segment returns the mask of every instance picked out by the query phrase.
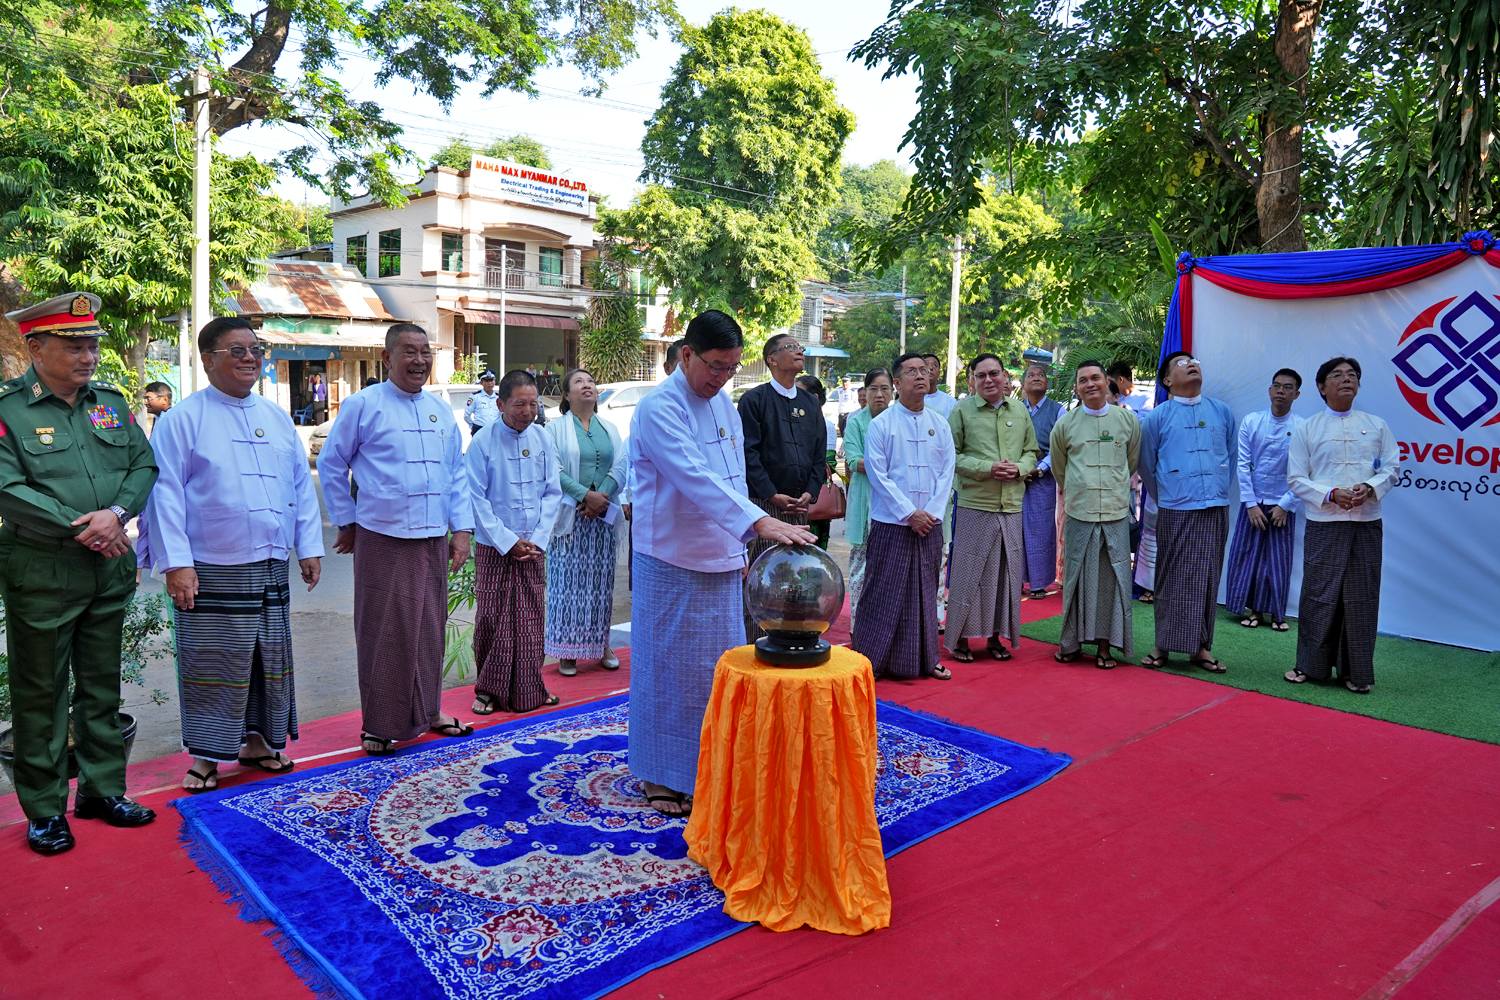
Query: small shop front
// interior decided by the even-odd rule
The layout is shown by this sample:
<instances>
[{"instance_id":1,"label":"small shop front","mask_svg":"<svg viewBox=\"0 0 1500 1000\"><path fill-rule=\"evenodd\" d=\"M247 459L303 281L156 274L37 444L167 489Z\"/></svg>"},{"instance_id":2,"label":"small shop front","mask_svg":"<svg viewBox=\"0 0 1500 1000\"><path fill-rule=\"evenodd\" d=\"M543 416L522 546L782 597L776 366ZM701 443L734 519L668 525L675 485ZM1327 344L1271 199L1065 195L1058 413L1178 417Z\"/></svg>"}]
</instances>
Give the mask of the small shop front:
<instances>
[{"instance_id":1,"label":"small shop front","mask_svg":"<svg viewBox=\"0 0 1500 1000\"><path fill-rule=\"evenodd\" d=\"M271 350L263 363L260 393L274 400L300 424L311 424L334 418L343 399L362 388L370 380L381 381L385 374L381 358L385 326L332 321L302 320L295 325L269 317L259 332ZM314 385L314 375L326 386L326 407L318 407Z\"/></svg>"}]
</instances>

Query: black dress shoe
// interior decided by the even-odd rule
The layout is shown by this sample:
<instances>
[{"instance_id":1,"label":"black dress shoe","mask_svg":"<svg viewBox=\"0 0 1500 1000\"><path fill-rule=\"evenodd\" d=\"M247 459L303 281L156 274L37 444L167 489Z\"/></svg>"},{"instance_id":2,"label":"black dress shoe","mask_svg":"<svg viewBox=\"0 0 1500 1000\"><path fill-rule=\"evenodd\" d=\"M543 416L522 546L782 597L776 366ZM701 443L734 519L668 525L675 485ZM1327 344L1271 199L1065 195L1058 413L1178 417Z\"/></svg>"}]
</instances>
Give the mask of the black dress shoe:
<instances>
[{"instance_id":1,"label":"black dress shoe","mask_svg":"<svg viewBox=\"0 0 1500 1000\"><path fill-rule=\"evenodd\" d=\"M44 855L52 855L66 852L76 845L65 816L58 815L29 821L27 832L27 843L32 850Z\"/></svg>"},{"instance_id":2,"label":"black dress shoe","mask_svg":"<svg viewBox=\"0 0 1500 1000\"><path fill-rule=\"evenodd\" d=\"M138 804L123 796L91 797L79 795L76 800L74 814L79 819L103 819L109 825L119 827L138 827L152 822L155 817L154 811Z\"/></svg>"}]
</instances>

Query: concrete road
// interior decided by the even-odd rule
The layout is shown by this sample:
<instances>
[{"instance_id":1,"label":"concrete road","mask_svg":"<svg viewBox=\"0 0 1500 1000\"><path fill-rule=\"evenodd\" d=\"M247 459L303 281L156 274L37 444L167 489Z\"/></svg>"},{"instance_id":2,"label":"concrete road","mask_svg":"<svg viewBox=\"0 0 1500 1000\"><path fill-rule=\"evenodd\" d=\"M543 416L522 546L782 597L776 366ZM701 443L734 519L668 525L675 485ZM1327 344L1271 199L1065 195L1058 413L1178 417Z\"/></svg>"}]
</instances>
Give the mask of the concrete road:
<instances>
[{"instance_id":1,"label":"concrete road","mask_svg":"<svg viewBox=\"0 0 1500 1000\"><path fill-rule=\"evenodd\" d=\"M353 622L353 586L352 557L333 554L334 529L324 513L325 550L320 583L310 594L292 569L292 626L298 714L302 723L350 711L359 706ZM181 750L175 663L170 653L157 657L146 672L144 686L124 685L124 709L140 721L132 758L146 760ZM623 543L619 546L612 621L618 625L630 622L630 595L627 568L627 548ZM842 535L842 522L835 524L830 552L847 572L849 548ZM474 679L471 672L463 676L452 674L445 678L445 688L471 685ZM144 576L139 589L144 593L162 593L162 581ZM628 646L628 626L616 632L616 642ZM153 689L166 696L162 705L152 701ZM12 789L0 773L0 794ZM358 731L351 727L349 745L358 743ZM456 617L472 621L471 612L462 612ZM295 743L289 753L296 757Z\"/></svg>"}]
</instances>

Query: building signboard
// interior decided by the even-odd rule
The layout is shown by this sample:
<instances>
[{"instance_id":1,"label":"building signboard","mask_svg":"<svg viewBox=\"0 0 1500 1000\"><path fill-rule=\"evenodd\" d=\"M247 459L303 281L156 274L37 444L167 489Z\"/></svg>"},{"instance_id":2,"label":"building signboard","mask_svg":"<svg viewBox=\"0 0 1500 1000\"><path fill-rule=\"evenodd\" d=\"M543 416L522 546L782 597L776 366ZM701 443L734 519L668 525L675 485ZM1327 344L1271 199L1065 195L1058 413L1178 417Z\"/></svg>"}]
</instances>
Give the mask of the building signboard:
<instances>
[{"instance_id":1,"label":"building signboard","mask_svg":"<svg viewBox=\"0 0 1500 1000\"><path fill-rule=\"evenodd\" d=\"M558 209L588 214L588 190L585 182L561 176L551 171L476 155L471 164L470 178L471 190L490 193L509 200L548 209Z\"/></svg>"}]
</instances>

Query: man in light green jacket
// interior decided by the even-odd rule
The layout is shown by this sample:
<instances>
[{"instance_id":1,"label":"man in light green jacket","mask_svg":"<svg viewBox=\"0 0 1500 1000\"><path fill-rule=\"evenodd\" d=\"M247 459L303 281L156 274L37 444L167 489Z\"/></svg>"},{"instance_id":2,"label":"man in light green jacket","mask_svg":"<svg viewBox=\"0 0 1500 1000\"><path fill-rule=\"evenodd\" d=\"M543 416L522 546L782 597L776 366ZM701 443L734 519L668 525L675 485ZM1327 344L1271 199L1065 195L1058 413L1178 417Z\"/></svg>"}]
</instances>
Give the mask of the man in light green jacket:
<instances>
[{"instance_id":1,"label":"man in light green jacket","mask_svg":"<svg viewBox=\"0 0 1500 1000\"><path fill-rule=\"evenodd\" d=\"M972 394L958 403L948 418L956 449L957 509L954 522L945 642L951 654L961 662L973 662L968 640L972 636L986 636L986 652L998 661L1012 658L1003 641L1008 638L1013 647L1019 640L1020 594L1026 565L1021 516L1026 477L1039 461L1039 449L1032 420L1020 402L1011 398L1011 379L995 354L979 354L968 366Z\"/></svg>"}]
</instances>

